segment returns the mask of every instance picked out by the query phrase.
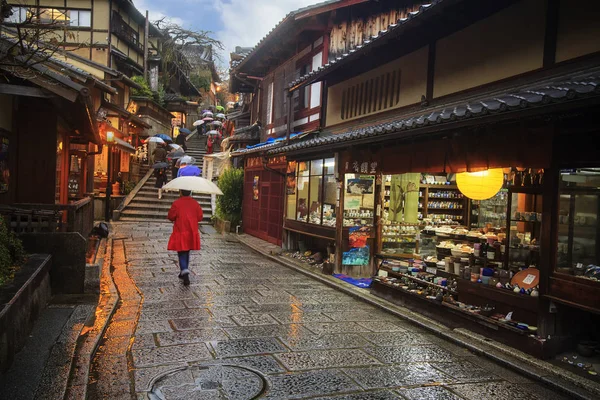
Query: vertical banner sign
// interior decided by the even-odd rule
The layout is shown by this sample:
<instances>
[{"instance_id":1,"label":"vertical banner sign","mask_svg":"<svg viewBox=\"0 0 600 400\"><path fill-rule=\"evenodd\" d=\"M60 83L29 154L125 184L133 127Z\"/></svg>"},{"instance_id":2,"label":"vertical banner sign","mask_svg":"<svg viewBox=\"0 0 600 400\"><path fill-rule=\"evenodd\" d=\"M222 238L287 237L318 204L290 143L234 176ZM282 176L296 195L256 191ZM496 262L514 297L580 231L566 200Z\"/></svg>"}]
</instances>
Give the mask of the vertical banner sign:
<instances>
[{"instance_id":1,"label":"vertical banner sign","mask_svg":"<svg viewBox=\"0 0 600 400\"><path fill-rule=\"evenodd\" d=\"M253 185L253 200L258 200L259 198L259 176L254 176Z\"/></svg>"},{"instance_id":2,"label":"vertical banner sign","mask_svg":"<svg viewBox=\"0 0 600 400\"><path fill-rule=\"evenodd\" d=\"M9 152L8 154L9 146L9 138L2 136L0 138L0 193L4 193L8 192L10 179L9 160Z\"/></svg>"}]
</instances>

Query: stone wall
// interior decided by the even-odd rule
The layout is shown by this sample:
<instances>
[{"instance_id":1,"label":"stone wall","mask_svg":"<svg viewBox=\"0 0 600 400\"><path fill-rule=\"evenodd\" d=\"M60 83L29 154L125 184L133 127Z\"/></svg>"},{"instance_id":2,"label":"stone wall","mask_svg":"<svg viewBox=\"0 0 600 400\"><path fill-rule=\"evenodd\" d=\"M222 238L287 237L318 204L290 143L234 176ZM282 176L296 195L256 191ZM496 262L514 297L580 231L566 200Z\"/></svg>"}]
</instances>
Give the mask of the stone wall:
<instances>
[{"instance_id":1,"label":"stone wall","mask_svg":"<svg viewBox=\"0 0 600 400\"><path fill-rule=\"evenodd\" d=\"M40 313L45 307L51 297L51 289L49 273L52 265L50 255L44 254L34 254L29 256L26 263L17 273L12 283L0 289L0 323L0 373L5 372L10 367L15 355L23 346L32 329L34 324Z\"/></svg>"}]
</instances>

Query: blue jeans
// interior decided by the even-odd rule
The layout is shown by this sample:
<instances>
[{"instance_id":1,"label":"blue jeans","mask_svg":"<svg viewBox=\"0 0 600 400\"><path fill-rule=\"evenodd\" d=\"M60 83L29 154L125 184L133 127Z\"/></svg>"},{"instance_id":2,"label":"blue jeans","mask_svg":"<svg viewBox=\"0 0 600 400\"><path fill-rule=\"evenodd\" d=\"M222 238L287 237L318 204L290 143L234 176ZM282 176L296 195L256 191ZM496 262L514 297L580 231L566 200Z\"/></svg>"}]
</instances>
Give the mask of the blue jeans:
<instances>
[{"instance_id":1,"label":"blue jeans","mask_svg":"<svg viewBox=\"0 0 600 400\"><path fill-rule=\"evenodd\" d=\"M178 252L179 264L181 271L186 270L188 270L189 262L189 256L190 252L188 251L180 251Z\"/></svg>"}]
</instances>

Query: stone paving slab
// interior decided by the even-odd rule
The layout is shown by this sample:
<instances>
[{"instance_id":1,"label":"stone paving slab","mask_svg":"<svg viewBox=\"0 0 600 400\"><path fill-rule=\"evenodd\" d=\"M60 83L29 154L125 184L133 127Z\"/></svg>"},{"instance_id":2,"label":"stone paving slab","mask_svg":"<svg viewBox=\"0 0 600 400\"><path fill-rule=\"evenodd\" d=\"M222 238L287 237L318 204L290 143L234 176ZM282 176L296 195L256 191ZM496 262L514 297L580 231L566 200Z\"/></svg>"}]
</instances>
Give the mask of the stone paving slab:
<instances>
[{"instance_id":1,"label":"stone paving slab","mask_svg":"<svg viewBox=\"0 0 600 400\"><path fill-rule=\"evenodd\" d=\"M404 387L419 385L425 385L449 383L453 383L452 379L436 369L429 364L423 363L418 364L404 364L400 366L390 366L348 369L343 371L360 384L365 389Z\"/></svg>"},{"instance_id":2,"label":"stone paving slab","mask_svg":"<svg viewBox=\"0 0 600 400\"><path fill-rule=\"evenodd\" d=\"M363 366L378 365L380 362L359 349L335 349L331 350L320 350L301 352L295 352L274 355L289 371L296 371L317 369L342 367Z\"/></svg>"},{"instance_id":3,"label":"stone paving slab","mask_svg":"<svg viewBox=\"0 0 600 400\"><path fill-rule=\"evenodd\" d=\"M312 335L312 333L299 324L289 324L287 325L262 325L238 327L226 327L225 330L232 339L256 338L267 337L290 338L295 338Z\"/></svg>"},{"instance_id":4,"label":"stone paving slab","mask_svg":"<svg viewBox=\"0 0 600 400\"><path fill-rule=\"evenodd\" d=\"M329 399L334 400L393 400L401 398L393 392L389 391L370 391L368 392L345 395L336 396L320 397L312 399L314 400L325 400Z\"/></svg>"},{"instance_id":5,"label":"stone paving slab","mask_svg":"<svg viewBox=\"0 0 600 400\"><path fill-rule=\"evenodd\" d=\"M157 340L160 346L165 346L180 345L192 343L202 343L212 341L226 340L228 337L225 333L222 328L215 328L211 329L204 329L175 332L161 333L156 334Z\"/></svg>"},{"instance_id":6,"label":"stone paving slab","mask_svg":"<svg viewBox=\"0 0 600 400\"><path fill-rule=\"evenodd\" d=\"M515 388L537 400L542 389L496 365L489 365L480 357L458 346L447 342L408 322L349 296L295 271L288 270L236 243L227 241L220 235L202 235L203 249L192 255L192 284L185 288L177 278L178 269L176 255L165 251L171 225L167 223L144 226L124 223L119 226L119 234L131 239L124 240L129 272L143 297L133 343L129 350L136 397L146 399L153 382L159 382L165 393L187 399L204 398L239 398L255 389L251 379L219 384L198 374L184 372L160 379L163 374L178 368L190 367L203 369L211 365L242 367L259 374L267 386L263 399L344 399L348 400L379 399L442 399L473 398L471 389L481 385L484 394L504 388L511 394ZM488 386L498 382L504 386Z\"/></svg>"},{"instance_id":7,"label":"stone paving slab","mask_svg":"<svg viewBox=\"0 0 600 400\"><path fill-rule=\"evenodd\" d=\"M337 370L323 370L321 371L313 371L274 376L270 377L271 387L265 398L268 399L298 399L310 396L314 396L348 392L352 392L361 389L348 376Z\"/></svg>"},{"instance_id":8,"label":"stone paving slab","mask_svg":"<svg viewBox=\"0 0 600 400\"><path fill-rule=\"evenodd\" d=\"M205 343L199 343L197 344L189 344L178 346L173 346L161 347L150 349L141 349L132 351L134 365L137 367L143 367L154 366L173 363L177 363L183 360L191 361L202 360L212 360L213 358Z\"/></svg>"},{"instance_id":9,"label":"stone paving slab","mask_svg":"<svg viewBox=\"0 0 600 400\"><path fill-rule=\"evenodd\" d=\"M357 334L351 334L344 333L340 334L331 334L320 336L311 336L297 335L283 340L287 347L295 351L322 349L357 348L363 348L369 345L369 342Z\"/></svg>"},{"instance_id":10,"label":"stone paving slab","mask_svg":"<svg viewBox=\"0 0 600 400\"><path fill-rule=\"evenodd\" d=\"M240 339L218 342L212 345L218 358L249 355L270 354L281 352L286 352L287 350L276 338L254 338L252 339Z\"/></svg>"}]
</instances>

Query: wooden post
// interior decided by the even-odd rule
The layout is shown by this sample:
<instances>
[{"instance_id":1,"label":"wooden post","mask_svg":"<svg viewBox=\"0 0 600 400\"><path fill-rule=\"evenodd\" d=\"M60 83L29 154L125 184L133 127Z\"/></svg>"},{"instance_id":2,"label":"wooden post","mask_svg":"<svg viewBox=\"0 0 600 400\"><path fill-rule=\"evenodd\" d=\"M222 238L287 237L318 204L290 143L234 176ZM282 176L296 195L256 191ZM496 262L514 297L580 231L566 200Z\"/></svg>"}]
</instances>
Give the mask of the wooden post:
<instances>
[{"instance_id":1,"label":"wooden post","mask_svg":"<svg viewBox=\"0 0 600 400\"><path fill-rule=\"evenodd\" d=\"M144 74L144 78L147 82L148 76L148 47L149 25L149 13L147 9L146 12L145 22L144 37L144 58L143 62Z\"/></svg>"},{"instance_id":2,"label":"wooden post","mask_svg":"<svg viewBox=\"0 0 600 400\"><path fill-rule=\"evenodd\" d=\"M290 138L291 133L293 125L293 109L292 105L293 95L293 91L288 91L287 94L288 98L288 102L287 107L288 107L287 114L287 119L286 140L286 144L289 144Z\"/></svg>"}]
</instances>

